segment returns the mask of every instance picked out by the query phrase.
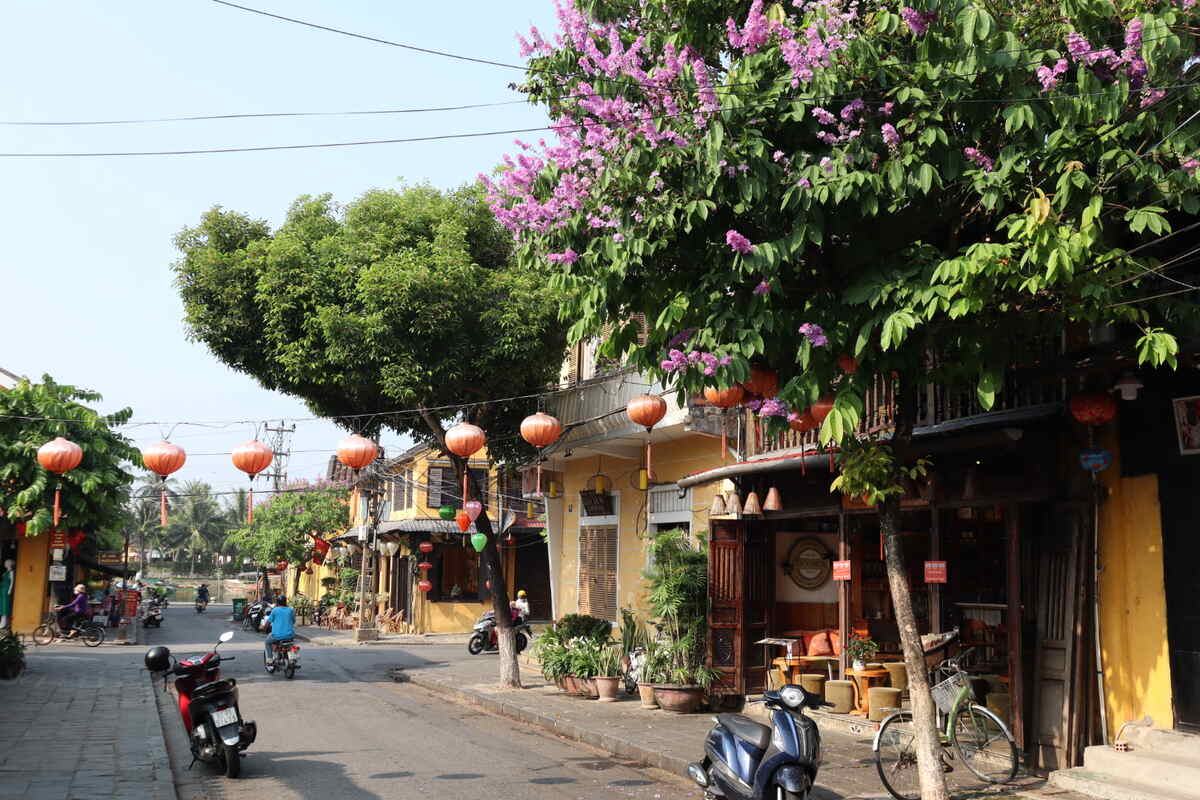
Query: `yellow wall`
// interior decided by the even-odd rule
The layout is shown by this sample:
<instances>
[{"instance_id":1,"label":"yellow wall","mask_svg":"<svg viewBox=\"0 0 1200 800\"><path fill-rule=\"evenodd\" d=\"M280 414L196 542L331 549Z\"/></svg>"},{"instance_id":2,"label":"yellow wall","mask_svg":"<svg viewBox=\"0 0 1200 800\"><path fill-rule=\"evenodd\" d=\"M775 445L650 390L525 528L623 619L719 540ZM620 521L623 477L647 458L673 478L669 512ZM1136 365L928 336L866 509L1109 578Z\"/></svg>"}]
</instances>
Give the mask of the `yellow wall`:
<instances>
[{"instance_id":1,"label":"yellow wall","mask_svg":"<svg viewBox=\"0 0 1200 800\"><path fill-rule=\"evenodd\" d=\"M388 521L429 518L440 519L437 508L428 508L428 470L431 466L436 467L453 468L449 459L432 449L427 449L418 453L405 463L391 467L392 474L402 474L407 470L412 470L412 480L416 484L413 494L413 506L403 509L398 509L393 505L388 516ZM471 469L489 468L489 464L486 447L471 458L469 465ZM489 492L496 492L498 471L492 467L489 471ZM488 510L494 515L494 503L488 502ZM447 504L461 505L455 501ZM354 507L357 513L358 503ZM460 488L456 495L462 493Z\"/></svg>"},{"instance_id":2,"label":"yellow wall","mask_svg":"<svg viewBox=\"0 0 1200 800\"><path fill-rule=\"evenodd\" d=\"M19 633L30 633L41 623L48 606L48 596L49 534L43 533L35 537L17 536L18 547L16 561L16 571L13 593L13 612L12 629Z\"/></svg>"},{"instance_id":3,"label":"yellow wall","mask_svg":"<svg viewBox=\"0 0 1200 800\"><path fill-rule=\"evenodd\" d=\"M561 526L555 529L560 549L557 604L558 616L578 612L578 540L581 508L579 494L589 478L601 468L612 482L613 492L619 496L617 606L645 610L645 590L642 572L646 564L647 541L645 534L648 528L643 508L647 501L646 492L631 488L631 479L643 465L641 461L604 457L602 465L596 457L586 457L565 462ZM689 474L719 466L721 462L719 439L697 434L681 439L655 444L653 450L653 464L658 484L671 483ZM693 488L691 497L692 519L690 527L694 536L707 529L707 512L719 484L719 482ZM552 508L551 524L557 522Z\"/></svg>"},{"instance_id":4,"label":"yellow wall","mask_svg":"<svg viewBox=\"0 0 1200 800\"><path fill-rule=\"evenodd\" d=\"M1120 478L1119 443L1111 432L1101 444L1115 454L1113 465L1099 475L1111 494L1101 506L1099 523L1101 570L1100 593L1101 639L1109 736L1114 736L1122 723L1149 715L1157 728L1173 728L1172 692L1168 648L1164 582L1161 520L1157 475Z\"/></svg>"}]
</instances>

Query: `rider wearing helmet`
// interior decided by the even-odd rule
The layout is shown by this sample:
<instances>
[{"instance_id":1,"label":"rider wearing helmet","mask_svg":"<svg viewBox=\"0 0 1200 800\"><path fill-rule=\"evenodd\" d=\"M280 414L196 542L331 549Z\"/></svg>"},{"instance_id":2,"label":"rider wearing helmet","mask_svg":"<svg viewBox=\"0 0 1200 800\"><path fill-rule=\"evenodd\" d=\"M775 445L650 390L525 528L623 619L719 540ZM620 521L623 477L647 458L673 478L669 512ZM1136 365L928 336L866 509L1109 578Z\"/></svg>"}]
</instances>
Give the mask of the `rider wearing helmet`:
<instances>
[{"instance_id":1,"label":"rider wearing helmet","mask_svg":"<svg viewBox=\"0 0 1200 800\"><path fill-rule=\"evenodd\" d=\"M199 586L197 590L197 599L205 604L209 603L209 589L207 585L202 583Z\"/></svg>"},{"instance_id":2,"label":"rider wearing helmet","mask_svg":"<svg viewBox=\"0 0 1200 800\"><path fill-rule=\"evenodd\" d=\"M516 615L522 618L529 618L530 609L526 591L522 589L517 592L517 598L510 603L510 608L514 611Z\"/></svg>"}]
</instances>

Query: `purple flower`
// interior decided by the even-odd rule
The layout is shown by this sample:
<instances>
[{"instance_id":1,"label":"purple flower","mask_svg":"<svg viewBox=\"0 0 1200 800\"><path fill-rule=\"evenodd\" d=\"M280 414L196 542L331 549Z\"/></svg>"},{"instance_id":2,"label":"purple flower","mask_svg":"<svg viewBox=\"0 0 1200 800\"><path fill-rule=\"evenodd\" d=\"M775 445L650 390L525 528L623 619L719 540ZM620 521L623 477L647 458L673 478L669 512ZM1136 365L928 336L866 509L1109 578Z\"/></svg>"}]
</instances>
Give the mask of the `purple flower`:
<instances>
[{"instance_id":1,"label":"purple flower","mask_svg":"<svg viewBox=\"0 0 1200 800\"><path fill-rule=\"evenodd\" d=\"M937 12L929 12L921 13L910 7L905 6L901 9L900 14L903 21L914 35L920 36L926 33L930 25L937 17Z\"/></svg>"},{"instance_id":2,"label":"purple flower","mask_svg":"<svg viewBox=\"0 0 1200 800\"><path fill-rule=\"evenodd\" d=\"M786 404L776 398L768 398L762 401L759 411L759 416L764 418L774 416L785 417L789 414L789 410Z\"/></svg>"},{"instance_id":3,"label":"purple flower","mask_svg":"<svg viewBox=\"0 0 1200 800\"><path fill-rule=\"evenodd\" d=\"M799 333L804 336L813 347L823 347L828 344L828 340L823 331L822 327L815 323L804 323L797 328Z\"/></svg>"},{"instance_id":4,"label":"purple flower","mask_svg":"<svg viewBox=\"0 0 1200 800\"><path fill-rule=\"evenodd\" d=\"M729 365L732 360L731 356L725 355L727 356L722 356L719 360L719 365L724 366Z\"/></svg>"},{"instance_id":5,"label":"purple flower","mask_svg":"<svg viewBox=\"0 0 1200 800\"><path fill-rule=\"evenodd\" d=\"M890 123L884 123L881 127L882 137L884 142L889 148L894 150L900 144L900 135L894 126Z\"/></svg>"},{"instance_id":6,"label":"purple flower","mask_svg":"<svg viewBox=\"0 0 1200 800\"><path fill-rule=\"evenodd\" d=\"M668 346L672 348L677 347L687 342L695 333L697 329L695 328L688 328L678 333L670 339Z\"/></svg>"},{"instance_id":7,"label":"purple flower","mask_svg":"<svg viewBox=\"0 0 1200 800\"><path fill-rule=\"evenodd\" d=\"M768 294L771 289L771 284L767 281L762 281L754 288L753 293L757 296L762 296Z\"/></svg>"},{"instance_id":8,"label":"purple flower","mask_svg":"<svg viewBox=\"0 0 1200 800\"><path fill-rule=\"evenodd\" d=\"M810 180L806 178L801 178L796 184L801 188L810 188L812 184Z\"/></svg>"},{"instance_id":9,"label":"purple flower","mask_svg":"<svg viewBox=\"0 0 1200 800\"><path fill-rule=\"evenodd\" d=\"M838 119L832 114L823 108L817 107L811 110L812 115L817 118L820 124L825 125L832 125L836 123Z\"/></svg>"},{"instance_id":10,"label":"purple flower","mask_svg":"<svg viewBox=\"0 0 1200 800\"><path fill-rule=\"evenodd\" d=\"M547 256L547 260L553 263L565 264L569 265L575 263L578 259L578 255L572 248L568 248L562 253L552 253Z\"/></svg>"},{"instance_id":11,"label":"purple flower","mask_svg":"<svg viewBox=\"0 0 1200 800\"><path fill-rule=\"evenodd\" d=\"M856 99L842 109L839 113L842 120L849 123L854 117L862 113L865 105L862 99Z\"/></svg>"},{"instance_id":12,"label":"purple flower","mask_svg":"<svg viewBox=\"0 0 1200 800\"><path fill-rule=\"evenodd\" d=\"M832 160L828 157L823 157L820 161L820 166L825 173L828 174L832 173L834 166Z\"/></svg>"},{"instance_id":13,"label":"purple flower","mask_svg":"<svg viewBox=\"0 0 1200 800\"><path fill-rule=\"evenodd\" d=\"M758 411L762 407L763 401L756 399L752 399L744 404L752 411Z\"/></svg>"},{"instance_id":14,"label":"purple flower","mask_svg":"<svg viewBox=\"0 0 1200 800\"><path fill-rule=\"evenodd\" d=\"M1053 67L1043 66L1039 67L1036 72L1038 79L1041 83L1043 93L1049 91L1058 85L1059 76L1067 70L1068 64L1066 59L1059 59Z\"/></svg>"},{"instance_id":15,"label":"purple flower","mask_svg":"<svg viewBox=\"0 0 1200 800\"><path fill-rule=\"evenodd\" d=\"M893 112L894 107L895 103L890 101L883 104L880 108L879 112L882 116L886 117L890 117Z\"/></svg>"},{"instance_id":16,"label":"purple flower","mask_svg":"<svg viewBox=\"0 0 1200 800\"><path fill-rule=\"evenodd\" d=\"M776 150L773 154L773 161L777 162L784 158L785 154L782 150Z\"/></svg>"},{"instance_id":17,"label":"purple flower","mask_svg":"<svg viewBox=\"0 0 1200 800\"><path fill-rule=\"evenodd\" d=\"M989 157L977 149L972 147L966 147L963 151L965 157L977 165L985 172L990 172L994 167L994 161Z\"/></svg>"},{"instance_id":18,"label":"purple flower","mask_svg":"<svg viewBox=\"0 0 1200 800\"><path fill-rule=\"evenodd\" d=\"M701 359L701 351L694 350L688 353L687 358L688 363L693 364L698 363Z\"/></svg>"},{"instance_id":19,"label":"purple flower","mask_svg":"<svg viewBox=\"0 0 1200 800\"><path fill-rule=\"evenodd\" d=\"M1140 48L1142 43L1143 24L1140 18L1136 17L1129 21L1125 30L1124 41L1127 48Z\"/></svg>"},{"instance_id":20,"label":"purple flower","mask_svg":"<svg viewBox=\"0 0 1200 800\"><path fill-rule=\"evenodd\" d=\"M1067 49L1073 60L1079 61L1092 50L1091 46L1087 39L1077 32L1073 32L1067 35Z\"/></svg>"},{"instance_id":21,"label":"purple flower","mask_svg":"<svg viewBox=\"0 0 1200 800\"><path fill-rule=\"evenodd\" d=\"M1142 98L1140 102L1140 107L1145 108L1156 103L1161 100L1166 96L1166 91L1159 89L1151 89L1143 92Z\"/></svg>"},{"instance_id":22,"label":"purple flower","mask_svg":"<svg viewBox=\"0 0 1200 800\"><path fill-rule=\"evenodd\" d=\"M614 233L612 236L612 240L619 243L624 241L625 239L624 235L620 233Z\"/></svg>"},{"instance_id":23,"label":"purple flower","mask_svg":"<svg viewBox=\"0 0 1200 800\"><path fill-rule=\"evenodd\" d=\"M1200 169L1200 160L1198 160L1194 157L1190 157L1186 159L1181 159L1180 164L1181 169L1186 170L1190 177L1196 174L1197 169Z\"/></svg>"},{"instance_id":24,"label":"purple flower","mask_svg":"<svg viewBox=\"0 0 1200 800\"><path fill-rule=\"evenodd\" d=\"M726 243L733 251L743 254L749 254L754 251L754 247L748 239L737 231L732 229L726 232Z\"/></svg>"}]
</instances>

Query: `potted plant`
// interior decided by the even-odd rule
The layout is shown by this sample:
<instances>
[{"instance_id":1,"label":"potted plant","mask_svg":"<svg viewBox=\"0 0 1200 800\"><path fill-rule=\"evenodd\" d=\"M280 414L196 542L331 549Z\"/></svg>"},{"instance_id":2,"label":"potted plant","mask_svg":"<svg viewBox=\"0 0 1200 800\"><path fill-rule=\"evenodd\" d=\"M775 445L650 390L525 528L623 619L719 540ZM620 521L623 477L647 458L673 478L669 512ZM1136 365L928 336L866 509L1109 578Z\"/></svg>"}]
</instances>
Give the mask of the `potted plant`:
<instances>
[{"instance_id":1,"label":"potted plant","mask_svg":"<svg viewBox=\"0 0 1200 800\"><path fill-rule=\"evenodd\" d=\"M852 635L846 645L846 649L852 662L852 669L857 670L865 669L865 663L876 655L879 649L879 644L869 637L861 637L857 635Z\"/></svg>"},{"instance_id":2,"label":"potted plant","mask_svg":"<svg viewBox=\"0 0 1200 800\"><path fill-rule=\"evenodd\" d=\"M598 694L594 679L597 674L600 655L604 645L589 638L577 637L569 641L567 646L569 673L574 683L574 693L579 696L595 698Z\"/></svg>"},{"instance_id":3,"label":"potted plant","mask_svg":"<svg viewBox=\"0 0 1200 800\"><path fill-rule=\"evenodd\" d=\"M655 684L665 682L666 678L662 673L662 654L657 642L648 638L643 645L643 652L637 685L640 700L642 708L652 710L659 707L655 697Z\"/></svg>"},{"instance_id":4,"label":"potted plant","mask_svg":"<svg viewBox=\"0 0 1200 800\"><path fill-rule=\"evenodd\" d=\"M0 636L0 679L13 679L19 676L25 666L24 657L25 647L18 637L10 633Z\"/></svg>"},{"instance_id":5,"label":"potted plant","mask_svg":"<svg viewBox=\"0 0 1200 800\"><path fill-rule=\"evenodd\" d=\"M655 700L662 709L681 713L690 713L698 709L707 689L718 675L706 665L705 644L707 633L707 554L703 548L694 548L687 533L681 529L656 533L651 541L653 566L644 573L649 586L649 602L656 616L662 622L665 641L659 645Z\"/></svg>"},{"instance_id":6,"label":"potted plant","mask_svg":"<svg viewBox=\"0 0 1200 800\"><path fill-rule=\"evenodd\" d=\"M621 682L620 669L622 657L621 649L617 646L603 646L597 655L595 684L600 702L615 702L618 698Z\"/></svg>"}]
</instances>

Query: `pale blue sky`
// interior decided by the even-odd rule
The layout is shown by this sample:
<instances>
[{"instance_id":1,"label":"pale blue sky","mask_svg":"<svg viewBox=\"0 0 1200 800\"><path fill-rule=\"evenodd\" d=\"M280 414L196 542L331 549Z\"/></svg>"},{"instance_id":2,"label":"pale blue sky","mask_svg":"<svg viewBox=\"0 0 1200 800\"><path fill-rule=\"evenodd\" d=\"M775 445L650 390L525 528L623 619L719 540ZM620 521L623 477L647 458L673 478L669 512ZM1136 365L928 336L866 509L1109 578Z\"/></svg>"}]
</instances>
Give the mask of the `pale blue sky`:
<instances>
[{"instance_id":1,"label":"pale blue sky","mask_svg":"<svg viewBox=\"0 0 1200 800\"><path fill-rule=\"evenodd\" d=\"M369 188L395 186L400 178L450 188L489 170L512 148L511 135L454 141L280 152L164 157L71 159L0 159L0 367L35 378L43 373L104 393L103 410L132 405L137 420L258 419L310 416L299 401L261 389L251 378L233 373L184 336L180 303L172 286L173 235L215 203L277 223L294 197L329 191L345 203ZM290 25L202 0L100 2L96 0L8 4L0 32L0 121L54 121L293 111L342 111L453 105L520 99L506 86L522 73L421 54ZM0 152L75 152L182 149L346 141L535 127L547 121L541 109L519 106L414 115L167 123L133 126L31 128L0 126ZM519 64L515 34L534 24L547 33L555 29L551 0L448 3L369 0L241 0L245 5L395 41ZM199 455L227 450L252 435L248 425L224 429L177 428L172 438L192 454L179 477L206 479L222 490L246 484L224 455ZM299 422L293 444L292 477L316 477L342 433L327 422ZM139 445L161 438L159 428L131 431Z\"/></svg>"}]
</instances>

